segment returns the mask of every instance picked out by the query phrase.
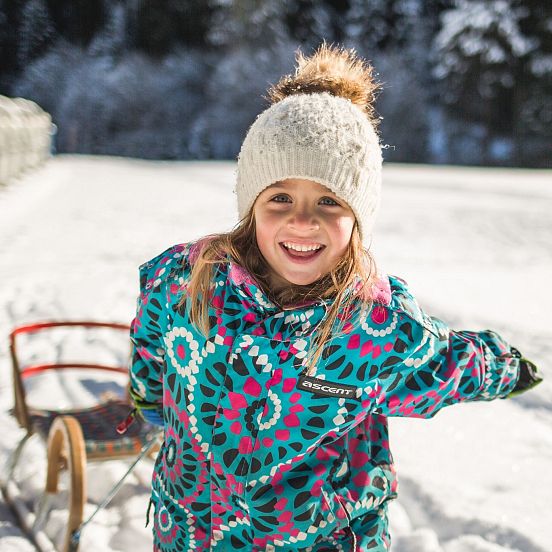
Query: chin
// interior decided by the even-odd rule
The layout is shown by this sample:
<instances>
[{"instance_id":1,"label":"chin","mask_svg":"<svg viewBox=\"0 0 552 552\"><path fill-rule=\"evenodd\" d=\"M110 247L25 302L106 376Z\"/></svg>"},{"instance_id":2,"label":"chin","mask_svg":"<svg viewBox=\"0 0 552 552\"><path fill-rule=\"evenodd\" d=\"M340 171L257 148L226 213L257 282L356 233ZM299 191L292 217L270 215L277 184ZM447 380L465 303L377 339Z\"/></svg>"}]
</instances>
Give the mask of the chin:
<instances>
[{"instance_id":1,"label":"chin","mask_svg":"<svg viewBox=\"0 0 552 552\"><path fill-rule=\"evenodd\" d=\"M317 281L322 276L302 277L284 276L284 279L290 283L291 284L300 286L304 286L309 285Z\"/></svg>"}]
</instances>

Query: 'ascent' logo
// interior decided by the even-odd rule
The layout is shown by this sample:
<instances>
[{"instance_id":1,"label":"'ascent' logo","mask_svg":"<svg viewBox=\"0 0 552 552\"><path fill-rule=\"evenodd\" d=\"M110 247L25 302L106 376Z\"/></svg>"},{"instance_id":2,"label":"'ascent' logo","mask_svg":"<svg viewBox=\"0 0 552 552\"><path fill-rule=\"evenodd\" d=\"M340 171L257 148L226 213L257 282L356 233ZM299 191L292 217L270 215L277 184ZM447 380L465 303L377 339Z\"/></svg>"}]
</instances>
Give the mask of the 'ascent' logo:
<instances>
[{"instance_id":1,"label":"'ascent' logo","mask_svg":"<svg viewBox=\"0 0 552 552\"><path fill-rule=\"evenodd\" d=\"M356 398L356 394L357 388L354 386L344 384L340 384L319 379L312 377L304 376L299 379L297 386L301 390L309 391L315 394L333 397L337 397Z\"/></svg>"}]
</instances>

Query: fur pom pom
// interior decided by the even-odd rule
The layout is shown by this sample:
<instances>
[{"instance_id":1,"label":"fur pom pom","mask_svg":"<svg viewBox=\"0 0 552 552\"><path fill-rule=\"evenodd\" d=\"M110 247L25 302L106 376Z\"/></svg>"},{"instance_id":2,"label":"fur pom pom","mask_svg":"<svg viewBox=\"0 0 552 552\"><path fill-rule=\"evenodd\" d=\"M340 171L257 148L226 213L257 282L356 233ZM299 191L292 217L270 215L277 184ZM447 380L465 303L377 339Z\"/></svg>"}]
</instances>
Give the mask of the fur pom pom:
<instances>
[{"instance_id":1,"label":"fur pom pom","mask_svg":"<svg viewBox=\"0 0 552 552\"><path fill-rule=\"evenodd\" d=\"M274 85L268 91L267 100L272 104L276 103L293 94L304 94L326 92L336 96L348 99L364 111L375 129L380 120L375 116L374 104L377 92L381 86L373 77L373 67L369 62L357 56L355 50L329 45L324 41L310 57L305 57L299 49L296 53L296 66L295 74L285 75Z\"/></svg>"}]
</instances>

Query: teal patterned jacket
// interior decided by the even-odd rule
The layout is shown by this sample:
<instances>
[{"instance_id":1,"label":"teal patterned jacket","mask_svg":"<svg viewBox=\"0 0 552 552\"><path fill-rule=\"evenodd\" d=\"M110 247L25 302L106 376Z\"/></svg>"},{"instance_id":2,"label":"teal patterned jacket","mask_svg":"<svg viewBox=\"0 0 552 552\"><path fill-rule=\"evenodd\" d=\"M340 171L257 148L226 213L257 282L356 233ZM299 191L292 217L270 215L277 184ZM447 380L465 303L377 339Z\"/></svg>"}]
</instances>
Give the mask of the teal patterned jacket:
<instances>
[{"instance_id":1,"label":"teal patterned jacket","mask_svg":"<svg viewBox=\"0 0 552 552\"><path fill-rule=\"evenodd\" d=\"M245 270L230 261L216 266L215 286L208 339L191 324L185 307L178 307L201 242L174 246L140 267L141 290L130 336L134 345L130 371L132 392L146 403L158 405L164 419L164 440L155 464L152 483L154 550L159 551L298 551L363 550L378 552L390 549L386 510L389 501L397 496L397 479L388 440L388 416L432 417L443 407L461 402L504 398L516 388L522 363L519 353L493 331L456 331L422 311L403 280L391 276L381 278L373 289L374 305L368 312L360 307L346 314L343 329L325 344L321 360L313 375L305 376L307 352L331 303L318 301L285 311L273 304Z\"/></svg>"}]
</instances>

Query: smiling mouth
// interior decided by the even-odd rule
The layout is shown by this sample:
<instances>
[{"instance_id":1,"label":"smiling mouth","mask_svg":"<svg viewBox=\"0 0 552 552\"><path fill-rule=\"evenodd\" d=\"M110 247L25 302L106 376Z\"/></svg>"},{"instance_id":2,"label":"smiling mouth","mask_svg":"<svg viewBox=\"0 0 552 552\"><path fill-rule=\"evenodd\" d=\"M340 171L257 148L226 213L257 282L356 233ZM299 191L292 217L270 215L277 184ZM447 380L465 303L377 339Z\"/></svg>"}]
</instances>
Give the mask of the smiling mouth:
<instances>
[{"instance_id":1,"label":"smiling mouth","mask_svg":"<svg viewBox=\"0 0 552 552\"><path fill-rule=\"evenodd\" d=\"M312 260L319 256L326 246L321 244L297 244L290 242L281 242L279 245L285 253L288 258L297 262L307 262Z\"/></svg>"}]
</instances>

